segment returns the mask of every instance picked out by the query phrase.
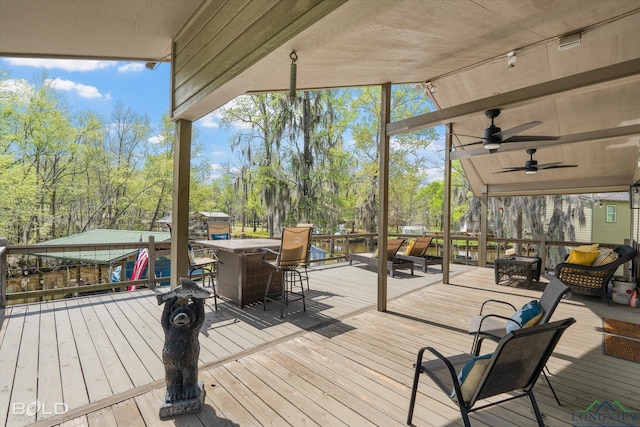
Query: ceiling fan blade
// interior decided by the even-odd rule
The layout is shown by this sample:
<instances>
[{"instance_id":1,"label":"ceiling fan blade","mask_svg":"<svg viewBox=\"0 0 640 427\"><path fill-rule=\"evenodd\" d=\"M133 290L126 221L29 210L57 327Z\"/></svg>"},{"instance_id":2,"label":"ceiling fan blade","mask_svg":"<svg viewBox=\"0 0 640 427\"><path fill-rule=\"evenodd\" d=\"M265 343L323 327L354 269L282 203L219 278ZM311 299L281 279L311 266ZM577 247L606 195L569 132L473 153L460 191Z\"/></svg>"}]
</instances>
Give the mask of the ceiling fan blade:
<instances>
[{"instance_id":1,"label":"ceiling fan blade","mask_svg":"<svg viewBox=\"0 0 640 427\"><path fill-rule=\"evenodd\" d=\"M506 140L503 140L503 143L512 142L518 142L539 141L548 141L557 140L561 137L553 136L545 136L523 135L516 135L511 137Z\"/></svg>"},{"instance_id":2,"label":"ceiling fan blade","mask_svg":"<svg viewBox=\"0 0 640 427\"><path fill-rule=\"evenodd\" d=\"M494 172L494 174L500 173L504 173L520 171L526 170L526 168L524 167L514 167L510 168L504 168L504 170L500 171Z\"/></svg>"},{"instance_id":3,"label":"ceiling fan blade","mask_svg":"<svg viewBox=\"0 0 640 427\"><path fill-rule=\"evenodd\" d=\"M535 121L517 126L513 128L492 134L500 138L504 141L522 132L543 123L539 121Z\"/></svg>"},{"instance_id":4,"label":"ceiling fan blade","mask_svg":"<svg viewBox=\"0 0 640 427\"><path fill-rule=\"evenodd\" d=\"M562 164L562 162L550 162L552 163L538 164L537 167L539 169L545 169L553 167Z\"/></svg>"},{"instance_id":5,"label":"ceiling fan blade","mask_svg":"<svg viewBox=\"0 0 640 427\"><path fill-rule=\"evenodd\" d=\"M482 144L485 142L482 140L478 141L477 141L470 143L464 144L457 147L464 147L478 145Z\"/></svg>"},{"instance_id":6,"label":"ceiling fan blade","mask_svg":"<svg viewBox=\"0 0 640 427\"><path fill-rule=\"evenodd\" d=\"M571 168L579 166L577 165L565 165L561 164L555 165L551 164L548 164L544 165L539 165L538 167L539 171L541 169L547 169L566 168Z\"/></svg>"}]
</instances>

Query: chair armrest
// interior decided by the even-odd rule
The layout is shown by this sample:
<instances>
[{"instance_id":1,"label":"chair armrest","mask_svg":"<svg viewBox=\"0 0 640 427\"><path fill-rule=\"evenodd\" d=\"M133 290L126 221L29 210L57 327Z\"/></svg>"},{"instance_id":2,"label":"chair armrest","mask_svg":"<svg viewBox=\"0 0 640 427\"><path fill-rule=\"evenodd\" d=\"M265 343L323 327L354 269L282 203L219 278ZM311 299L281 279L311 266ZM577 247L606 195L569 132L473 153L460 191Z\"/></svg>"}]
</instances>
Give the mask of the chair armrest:
<instances>
[{"instance_id":1,"label":"chair armrest","mask_svg":"<svg viewBox=\"0 0 640 427\"><path fill-rule=\"evenodd\" d=\"M268 248L263 248L259 250L261 251L259 252L266 253L271 253L275 255L279 255L281 253Z\"/></svg>"},{"instance_id":2,"label":"chair armrest","mask_svg":"<svg viewBox=\"0 0 640 427\"><path fill-rule=\"evenodd\" d=\"M483 330L483 324L487 319L491 319L496 318L504 320L506 322L515 322L521 329L522 325L519 322L509 317L496 314L489 314L482 317L478 325L478 329L475 333L477 339L480 335L489 336L497 339L498 340L502 338L502 336L493 334L491 333L492 329ZM505 323L504 327L506 328L506 323Z\"/></svg>"},{"instance_id":3,"label":"chair armrest","mask_svg":"<svg viewBox=\"0 0 640 427\"><path fill-rule=\"evenodd\" d=\"M514 312L518 310L517 309L515 306L508 302L500 300L492 299L487 299L489 300L485 300L481 306L481 309L479 314L482 315L483 310L486 304L489 303L496 303L506 305L511 307L514 311Z\"/></svg>"},{"instance_id":4,"label":"chair armrest","mask_svg":"<svg viewBox=\"0 0 640 427\"><path fill-rule=\"evenodd\" d=\"M261 263L265 262L265 255L269 253L274 255L279 258L280 254L281 253L268 248L262 248L258 251L262 253L261 262Z\"/></svg>"},{"instance_id":5,"label":"chair armrest","mask_svg":"<svg viewBox=\"0 0 640 427\"><path fill-rule=\"evenodd\" d=\"M439 385L443 390L447 391L450 396L454 390L461 406L465 404L462 398L462 394L455 369L449 360L439 352L432 347L424 347L419 350L415 365L416 373L414 377L417 382L418 373L425 373L422 367L424 354L427 350L437 357L440 361L444 363L448 370L451 377L453 388L453 390L447 390L441 382Z\"/></svg>"}]
</instances>

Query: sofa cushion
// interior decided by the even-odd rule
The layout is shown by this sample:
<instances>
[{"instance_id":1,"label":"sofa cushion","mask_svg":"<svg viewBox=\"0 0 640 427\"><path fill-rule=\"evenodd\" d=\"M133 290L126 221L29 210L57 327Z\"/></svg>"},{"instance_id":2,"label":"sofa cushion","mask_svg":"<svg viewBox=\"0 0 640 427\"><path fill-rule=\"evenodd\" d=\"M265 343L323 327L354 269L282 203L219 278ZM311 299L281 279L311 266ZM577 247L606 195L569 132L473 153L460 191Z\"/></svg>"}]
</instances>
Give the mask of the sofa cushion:
<instances>
[{"instance_id":1,"label":"sofa cushion","mask_svg":"<svg viewBox=\"0 0 640 427\"><path fill-rule=\"evenodd\" d=\"M583 245L575 247L574 250L576 250L584 252L590 252L597 251L599 246L598 242L594 244L588 245Z\"/></svg>"},{"instance_id":2,"label":"sofa cushion","mask_svg":"<svg viewBox=\"0 0 640 427\"><path fill-rule=\"evenodd\" d=\"M610 263L614 261L618 258L618 254L612 250L603 248L599 250L599 254L597 258L592 262L591 266L601 266Z\"/></svg>"},{"instance_id":3,"label":"sofa cushion","mask_svg":"<svg viewBox=\"0 0 640 427\"><path fill-rule=\"evenodd\" d=\"M575 249L570 252L566 262L571 264L575 264L587 266L590 266L599 255L600 253L599 251L585 252Z\"/></svg>"}]
</instances>

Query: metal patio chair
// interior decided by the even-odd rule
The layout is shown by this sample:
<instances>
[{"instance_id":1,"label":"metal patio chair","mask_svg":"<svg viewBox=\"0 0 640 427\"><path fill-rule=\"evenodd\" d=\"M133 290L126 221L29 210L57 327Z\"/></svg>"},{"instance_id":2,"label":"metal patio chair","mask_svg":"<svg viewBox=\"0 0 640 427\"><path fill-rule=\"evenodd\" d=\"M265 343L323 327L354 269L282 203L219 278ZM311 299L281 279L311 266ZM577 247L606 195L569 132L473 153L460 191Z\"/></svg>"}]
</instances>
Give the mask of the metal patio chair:
<instances>
[{"instance_id":1,"label":"metal patio chair","mask_svg":"<svg viewBox=\"0 0 640 427\"><path fill-rule=\"evenodd\" d=\"M288 305L290 301L302 300L303 306L303 311L306 311L303 277L298 268L304 265L308 260L308 255L310 250L311 236L311 227L305 226L301 227L285 227L282 233L280 250L277 252L267 248L263 249L263 261L274 270L270 272L263 301L263 310L266 310L267 302L270 301L281 304L281 310L280 317L283 317L284 306ZM272 281L273 273L281 274L281 279L280 292L270 292ZM276 254L276 259L271 261L264 258L267 253ZM300 292L296 291L292 288L298 284L300 285Z\"/></svg>"},{"instance_id":2,"label":"metal patio chair","mask_svg":"<svg viewBox=\"0 0 640 427\"><path fill-rule=\"evenodd\" d=\"M483 302L481 306L480 314L472 317L469 330L469 334L474 335L474 340L472 346L471 353L477 356L479 353L481 344L484 339L489 339L496 342L500 341L507 333L506 326L509 321L517 323L509 317L497 314L483 314L486 305L491 304L498 304L510 307L515 313L518 309L509 302L494 299L490 299ZM562 298L570 291L570 288L555 277L550 277L550 281L546 286L538 302L544 312L536 324L538 325L548 323ZM551 384L547 375L543 369L542 373L554 396L558 404L561 405L554 389Z\"/></svg>"},{"instance_id":3,"label":"metal patio chair","mask_svg":"<svg viewBox=\"0 0 640 427\"><path fill-rule=\"evenodd\" d=\"M485 358L480 371L473 376L470 374L465 381L478 380L463 390L463 384L459 384L458 374L471 361L475 361L475 355L469 353L446 357L431 347L424 347L419 350L415 366L414 378L408 413L407 424L411 426L419 382L420 374L424 373L430 377L436 385L457 403L465 426L470 427L469 413L525 396L529 397L538 425L545 426L533 392L533 388L553 350L566 328L575 323L575 319L569 318L563 320L516 330L504 336L491 356ZM516 393L509 397L476 407L476 402L505 393ZM423 360L426 351L435 355L437 359Z\"/></svg>"}]
</instances>

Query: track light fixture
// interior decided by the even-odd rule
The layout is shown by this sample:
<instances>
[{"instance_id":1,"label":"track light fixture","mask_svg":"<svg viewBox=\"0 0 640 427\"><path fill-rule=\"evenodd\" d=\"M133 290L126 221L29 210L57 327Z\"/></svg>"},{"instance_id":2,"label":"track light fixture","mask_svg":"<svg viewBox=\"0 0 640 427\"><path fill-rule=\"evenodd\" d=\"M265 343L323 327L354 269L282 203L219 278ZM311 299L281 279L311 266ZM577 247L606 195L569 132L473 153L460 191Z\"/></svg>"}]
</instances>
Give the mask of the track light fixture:
<instances>
[{"instance_id":1,"label":"track light fixture","mask_svg":"<svg viewBox=\"0 0 640 427\"><path fill-rule=\"evenodd\" d=\"M418 83L413 86L413 89L417 91L418 92L422 92L422 95L426 97L430 97L437 92L437 87L430 81L426 81L422 83Z\"/></svg>"},{"instance_id":2,"label":"track light fixture","mask_svg":"<svg viewBox=\"0 0 640 427\"><path fill-rule=\"evenodd\" d=\"M517 56L515 51L511 51L506 54L507 60L507 65L508 69L511 69L515 67L515 64L517 60Z\"/></svg>"}]
</instances>

